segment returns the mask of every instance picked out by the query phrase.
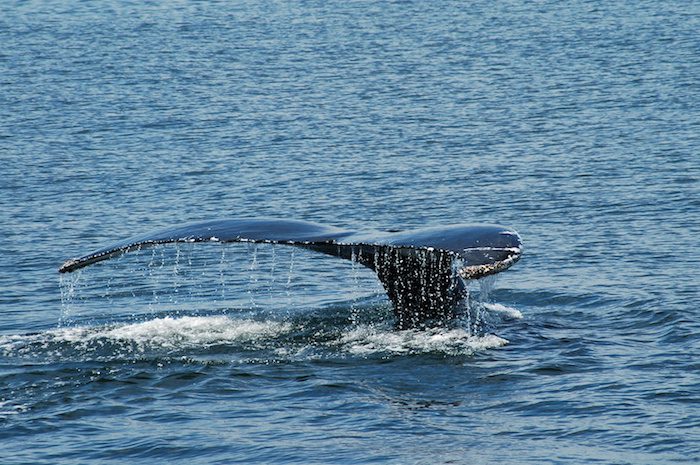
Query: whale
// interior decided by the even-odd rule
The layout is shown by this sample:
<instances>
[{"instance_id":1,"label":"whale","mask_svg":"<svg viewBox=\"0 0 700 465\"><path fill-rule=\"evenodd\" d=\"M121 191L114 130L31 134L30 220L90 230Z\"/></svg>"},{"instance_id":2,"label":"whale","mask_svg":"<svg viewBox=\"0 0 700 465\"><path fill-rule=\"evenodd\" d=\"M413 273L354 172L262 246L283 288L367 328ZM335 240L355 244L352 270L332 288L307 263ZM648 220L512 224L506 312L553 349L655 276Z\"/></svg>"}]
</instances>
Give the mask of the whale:
<instances>
[{"instance_id":1,"label":"whale","mask_svg":"<svg viewBox=\"0 0 700 465\"><path fill-rule=\"evenodd\" d=\"M162 244L215 242L226 243L245 242L289 245L356 262L374 271L392 303L396 328L401 329L418 328L444 324L454 318L456 305L465 295L467 282L505 271L521 258L523 247L520 235L512 228L491 224L456 224L407 230L381 230L354 231L301 220L266 218L231 218L204 221L172 226L128 238L78 257L66 260L59 268L59 273L69 273L129 252Z\"/></svg>"}]
</instances>

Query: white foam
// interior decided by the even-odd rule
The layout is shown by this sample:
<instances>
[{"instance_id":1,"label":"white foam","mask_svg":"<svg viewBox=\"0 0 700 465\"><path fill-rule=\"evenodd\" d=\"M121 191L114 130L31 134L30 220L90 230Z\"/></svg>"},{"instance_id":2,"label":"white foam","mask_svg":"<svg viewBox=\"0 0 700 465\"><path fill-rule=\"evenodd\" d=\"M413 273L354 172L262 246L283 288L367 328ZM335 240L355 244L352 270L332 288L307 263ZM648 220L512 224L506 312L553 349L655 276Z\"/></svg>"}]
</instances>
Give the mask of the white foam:
<instances>
[{"instance_id":1,"label":"white foam","mask_svg":"<svg viewBox=\"0 0 700 465\"><path fill-rule=\"evenodd\" d=\"M82 346L94 343L99 344L108 341L118 343L131 343L141 348L178 349L192 347L204 347L217 344L240 343L272 338L291 330L290 323L270 321L261 322L253 320L235 319L223 316L187 317L165 317L138 323L91 327L87 326L56 329L33 335L17 335L0 337L0 350L11 352L29 344L67 343L76 346Z\"/></svg>"},{"instance_id":2,"label":"white foam","mask_svg":"<svg viewBox=\"0 0 700 465\"><path fill-rule=\"evenodd\" d=\"M340 343L343 348L354 355L367 355L377 353L402 354L441 352L450 355L468 355L477 351L501 347L507 344L507 340L494 335L475 336L470 334L465 329L451 329L439 328L424 330L407 330L403 331L383 330L368 326L360 326L341 337Z\"/></svg>"},{"instance_id":3,"label":"white foam","mask_svg":"<svg viewBox=\"0 0 700 465\"><path fill-rule=\"evenodd\" d=\"M483 305L485 309L491 312L497 313L503 317L513 319L522 319L523 317L522 313L518 309L511 307L506 306L498 303L484 303Z\"/></svg>"},{"instance_id":4,"label":"white foam","mask_svg":"<svg viewBox=\"0 0 700 465\"><path fill-rule=\"evenodd\" d=\"M354 355L387 354L395 355L429 353L440 353L450 355L469 355L477 351L497 348L509 344L507 340L492 334L475 335L465 328L439 328L397 331L389 326L360 325L347 329L331 341L308 340L302 348L285 340L285 336L299 330L292 323L277 321L258 321L250 319L238 319L226 316L195 316L173 317L168 316L138 323L127 323L97 326L83 326L54 329L35 334L0 336L0 354L26 356L72 357L77 354L68 351L76 350L80 353L99 355L104 349L106 356L129 356L132 352L141 353L152 350L159 351L199 350L216 345L232 345L258 349L263 348L274 350L277 356L299 358L312 357L323 346L337 347L343 352ZM517 310L498 304L486 304L489 310L517 318L521 316Z\"/></svg>"},{"instance_id":5,"label":"white foam","mask_svg":"<svg viewBox=\"0 0 700 465\"><path fill-rule=\"evenodd\" d=\"M152 320L146 322L121 326L99 333L99 337L134 342L138 344L168 348L177 348L194 346L198 347L224 343L249 341L261 338L267 339L288 331L292 325L280 322L262 322L251 320L237 320L222 316L212 317L187 317L175 318L169 317Z\"/></svg>"}]
</instances>

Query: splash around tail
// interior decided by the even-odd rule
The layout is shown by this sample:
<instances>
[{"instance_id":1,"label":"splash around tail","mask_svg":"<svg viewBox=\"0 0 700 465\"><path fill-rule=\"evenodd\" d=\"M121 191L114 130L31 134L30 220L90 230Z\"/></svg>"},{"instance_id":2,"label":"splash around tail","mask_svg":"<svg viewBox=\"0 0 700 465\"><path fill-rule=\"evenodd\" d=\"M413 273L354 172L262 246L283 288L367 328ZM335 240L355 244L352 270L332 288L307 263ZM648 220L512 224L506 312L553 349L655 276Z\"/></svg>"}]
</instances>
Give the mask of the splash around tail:
<instances>
[{"instance_id":1,"label":"splash around tail","mask_svg":"<svg viewBox=\"0 0 700 465\"><path fill-rule=\"evenodd\" d=\"M393 304L397 328L402 329L424 327L443 323L453 318L454 307L464 294L464 280L476 279L498 273L509 268L521 258L522 244L519 234L511 229L496 225L465 224L388 232L377 231L355 232L305 221L259 218L255 219L223 219L180 225L129 238L79 257L67 260L59 269L59 273L67 273L133 251L165 243L234 242L245 242L283 244L304 248L345 259L353 260L375 271Z\"/></svg>"}]
</instances>

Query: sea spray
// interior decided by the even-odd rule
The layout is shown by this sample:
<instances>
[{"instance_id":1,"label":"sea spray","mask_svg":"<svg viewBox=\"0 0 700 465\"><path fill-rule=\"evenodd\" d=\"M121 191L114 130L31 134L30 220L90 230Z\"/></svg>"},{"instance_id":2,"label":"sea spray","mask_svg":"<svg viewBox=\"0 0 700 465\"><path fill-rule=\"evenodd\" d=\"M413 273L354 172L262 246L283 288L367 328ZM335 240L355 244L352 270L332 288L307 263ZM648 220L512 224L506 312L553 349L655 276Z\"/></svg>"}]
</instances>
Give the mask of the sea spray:
<instances>
[{"instance_id":1,"label":"sea spray","mask_svg":"<svg viewBox=\"0 0 700 465\"><path fill-rule=\"evenodd\" d=\"M257 304L255 300L254 291L257 286L258 280L257 271L258 265L257 261L258 245L257 243L247 243L248 253L249 258L250 256L249 272L248 289L247 291L249 296L250 302L250 308L254 309L257 308Z\"/></svg>"},{"instance_id":2,"label":"sea spray","mask_svg":"<svg viewBox=\"0 0 700 465\"><path fill-rule=\"evenodd\" d=\"M226 297L226 283L225 274L227 270L227 266L226 253L227 245L223 243L219 246L221 247L221 252L219 264L219 272L220 294L221 300L224 301Z\"/></svg>"},{"instance_id":3,"label":"sea spray","mask_svg":"<svg viewBox=\"0 0 700 465\"><path fill-rule=\"evenodd\" d=\"M156 246L144 266L134 267L134 263L118 263L117 267L98 267L89 269L92 278L105 276L109 286L98 293L100 279L87 280L94 283L78 306L84 317L94 311L95 318L83 318L69 323L99 327L104 324L134 324L166 318L225 316L240 318L252 317L259 321L297 322L300 328L313 326L316 317L327 335L320 339L316 332L293 339L308 345L334 347L351 354L441 352L447 354L467 354L483 348L497 347L508 342L492 334L503 320L518 318L519 311L487 302L496 279L466 282L464 298L456 308L457 318L440 326L419 330L399 331L393 326L389 304L374 273L362 264L359 250L353 250L350 262L340 262L295 249L247 243L238 245L224 244L193 248L191 244L179 246ZM62 309L60 323L63 327L76 312L78 273L61 275ZM423 254L419 260L432 260L431 254ZM282 347L291 341L279 340L274 343ZM105 291L111 303L105 305ZM125 321L125 309L130 312ZM429 292L419 287L418 292Z\"/></svg>"},{"instance_id":4,"label":"sea spray","mask_svg":"<svg viewBox=\"0 0 700 465\"><path fill-rule=\"evenodd\" d=\"M80 270L70 274L61 274L59 278L59 284L61 296L61 311L58 320L58 326L61 327L65 325L69 320L71 315L74 311L74 302L76 295L76 288L80 280L82 272Z\"/></svg>"},{"instance_id":5,"label":"sea spray","mask_svg":"<svg viewBox=\"0 0 700 465\"><path fill-rule=\"evenodd\" d=\"M290 255L289 265L287 269L287 277L285 285L285 291L287 302L287 311L288 313L290 308L292 304L292 295L291 290L292 286L292 282L294 274L295 251L292 247Z\"/></svg>"}]
</instances>

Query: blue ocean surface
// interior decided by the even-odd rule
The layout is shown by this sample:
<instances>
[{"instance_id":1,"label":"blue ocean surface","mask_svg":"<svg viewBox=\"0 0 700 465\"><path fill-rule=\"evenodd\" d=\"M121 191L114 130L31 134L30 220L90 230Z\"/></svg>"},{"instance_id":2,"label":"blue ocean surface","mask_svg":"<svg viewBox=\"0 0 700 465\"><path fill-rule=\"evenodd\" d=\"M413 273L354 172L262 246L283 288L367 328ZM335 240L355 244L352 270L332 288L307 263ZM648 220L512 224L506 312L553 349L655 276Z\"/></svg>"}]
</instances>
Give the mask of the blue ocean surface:
<instances>
[{"instance_id":1,"label":"blue ocean surface","mask_svg":"<svg viewBox=\"0 0 700 465\"><path fill-rule=\"evenodd\" d=\"M0 13L0 464L160 463L209 464L466 464L585 463L618 464L699 463L700 449L700 3L683 1L459 2L307 1L297 2L5 0ZM458 320L443 328L398 331L394 326L391 305L374 273L354 263L275 244L166 244L59 276L61 262L133 235L168 226L216 218L261 216L299 219L351 229L407 229L459 223L499 223L518 229L525 246L522 261L497 277L471 283Z\"/></svg>"}]
</instances>

